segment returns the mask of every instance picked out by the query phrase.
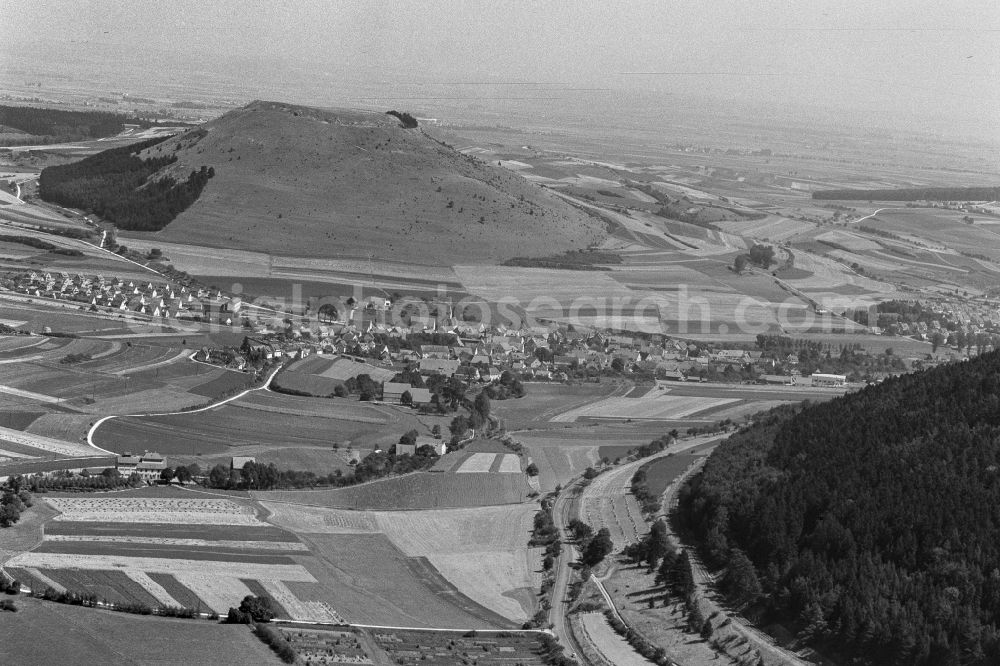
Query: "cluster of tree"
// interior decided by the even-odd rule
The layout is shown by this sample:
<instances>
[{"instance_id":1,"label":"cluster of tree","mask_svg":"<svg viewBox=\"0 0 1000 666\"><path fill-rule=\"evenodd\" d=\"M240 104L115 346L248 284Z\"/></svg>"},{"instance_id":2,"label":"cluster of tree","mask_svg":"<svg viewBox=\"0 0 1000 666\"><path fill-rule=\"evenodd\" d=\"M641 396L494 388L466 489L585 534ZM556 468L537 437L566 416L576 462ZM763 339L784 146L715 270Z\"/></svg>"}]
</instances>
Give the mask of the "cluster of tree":
<instances>
[{"instance_id":1,"label":"cluster of tree","mask_svg":"<svg viewBox=\"0 0 1000 666\"><path fill-rule=\"evenodd\" d=\"M633 495L641 505L643 513L654 513L659 511L661 507L659 496L651 492L647 482L647 473L644 465L634 473L631 481L630 488Z\"/></svg>"},{"instance_id":2,"label":"cluster of tree","mask_svg":"<svg viewBox=\"0 0 1000 666\"><path fill-rule=\"evenodd\" d=\"M122 132L125 124L137 124L145 128L154 125L150 122L113 113L97 111L73 111L31 107L0 106L0 125L16 129L28 134L47 138L53 142L72 141L106 137ZM32 142L44 143L32 138Z\"/></svg>"},{"instance_id":3,"label":"cluster of tree","mask_svg":"<svg viewBox=\"0 0 1000 666\"><path fill-rule=\"evenodd\" d=\"M24 477L22 486L33 493L43 493L55 491L89 492L113 490L122 488L135 487L145 483L138 474L132 474L127 477L122 475L115 468L107 468L100 474L91 474L85 469L78 474L65 471L58 472L48 475L40 474Z\"/></svg>"},{"instance_id":4,"label":"cluster of tree","mask_svg":"<svg viewBox=\"0 0 1000 666\"><path fill-rule=\"evenodd\" d=\"M274 617L275 613L272 598L265 596L246 595L242 600L238 608L230 607L224 623L231 624L242 624L269 623Z\"/></svg>"},{"instance_id":5,"label":"cluster of tree","mask_svg":"<svg viewBox=\"0 0 1000 666\"><path fill-rule=\"evenodd\" d=\"M418 121L412 115L407 112L399 112L395 110L391 110L386 113L397 118L401 123L403 128L410 129L418 127Z\"/></svg>"},{"instance_id":6,"label":"cluster of tree","mask_svg":"<svg viewBox=\"0 0 1000 666\"><path fill-rule=\"evenodd\" d=\"M670 562L669 566L673 566L677 557L677 551L675 546L669 538L666 524L661 517L651 527L650 531L638 542L630 544L625 548L623 554L637 564L646 564L650 572L657 569L666 557Z\"/></svg>"},{"instance_id":7,"label":"cluster of tree","mask_svg":"<svg viewBox=\"0 0 1000 666\"><path fill-rule=\"evenodd\" d=\"M522 382L516 374L505 370L497 381L484 388L483 391L489 399L496 400L504 400L512 398L522 398L525 394L525 390Z\"/></svg>"},{"instance_id":8,"label":"cluster of tree","mask_svg":"<svg viewBox=\"0 0 1000 666\"><path fill-rule=\"evenodd\" d=\"M630 645L640 654L653 663L662 666L672 666L675 662L668 657L664 648L654 645L633 629L622 622L615 613L608 609L604 613L613 630L627 640Z\"/></svg>"},{"instance_id":9,"label":"cluster of tree","mask_svg":"<svg viewBox=\"0 0 1000 666\"><path fill-rule=\"evenodd\" d=\"M503 266L534 267L554 269L583 270L592 270L609 271L608 264L620 264L624 261L621 256L616 253L589 249L588 250L568 251L563 254L547 257L514 257L503 262Z\"/></svg>"},{"instance_id":10,"label":"cluster of tree","mask_svg":"<svg viewBox=\"0 0 1000 666\"><path fill-rule=\"evenodd\" d=\"M72 353L67 355L58 361L62 364L71 365L92 360L91 359L91 355L86 353Z\"/></svg>"},{"instance_id":11,"label":"cluster of tree","mask_svg":"<svg viewBox=\"0 0 1000 666\"><path fill-rule=\"evenodd\" d=\"M534 516L532 532L529 542L529 547L545 547L543 562L543 568L547 571L552 569L555 560L561 552L561 543L558 530L554 523L552 515L552 501L546 501Z\"/></svg>"},{"instance_id":12,"label":"cluster of tree","mask_svg":"<svg viewBox=\"0 0 1000 666\"><path fill-rule=\"evenodd\" d=\"M4 528L9 527L18 521L21 515L28 507L32 506L32 499L31 494L24 485L22 477L14 476L7 481L0 496L0 527Z\"/></svg>"},{"instance_id":13,"label":"cluster of tree","mask_svg":"<svg viewBox=\"0 0 1000 666\"><path fill-rule=\"evenodd\" d=\"M156 231L163 228L197 199L208 180L214 176L214 168L204 166L192 172L186 181L180 182L169 176L150 178L164 167L176 161L175 155L143 159L138 153L164 140L153 139L135 145L107 150L74 163L47 167L40 173L39 192L41 199L64 206L78 208L97 214L122 229L146 231Z\"/></svg>"},{"instance_id":14,"label":"cluster of tree","mask_svg":"<svg viewBox=\"0 0 1000 666\"><path fill-rule=\"evenodd\" d=\"M269 646L284 663L292 664L296 662L296 653L290 642L284 638L282 634L266 624L259 622L255 624L254 631L255 635L265 644Z\"/></svg>"},{"instance_id":15,"label":"cluster of tree","mask_svg":"<svg viewBox=\"0 0 1000 666\"><path fill-rule=\"evenodd\" d=\"M812 199L837 200L899 201L994 201L1000 197L1000 187L928 187L926 188L873 189L847 189L816 191L812 192Z\"/></svg>"},{"instance_id":16,"label":"cluster of tree","mask_svg":"<svg viewBox=\"0 0 1000 666\"><path fill-rule=\"evenodd\" d=\"M581 564L588 569L592 568L601 562L614 549L608 528L602 528L595 533L591 526L578 519L574 519L568 526L576 541L578 548L581 552L580 559Z\"/></svg>"},{"instance_id":17,"label":"cluster of tree","mask_svg":"<svg viewBox=\"0 0 1000 666\"><path fill-rule=\"evenodd\" d=\"M835 349L832 344L809 340L791 338L786 336L758 334L756 340L757 347L764 352L764 357L773 359L776 372L790 373L794 369L807 376L817 372L824 373L845 374L849 381L859 381L870 378L877 374L898 373L907 370L904 361L893 353L891 348L881 354L867 354L860 343L844 344ZM794 367L786 361L789 354L795 354L799 363Z\"/></svg>"},{"instance_id":18,"label":"cluster of tree","mask_svg":"<svg viewBox=\"0 0 1000 666\"><path fill-rule=\"evenodd\" d=\"M1000 664L1000 544L994 531L1000 517L1000 354L995 351L966 362L900 376L821 405L777 408L724 443L681 495L681 513L688 526L700 536L708 562L728 567L723 589L746 600L759 594L762 608L798 630L800 638L860 664Z\"/></svg>"},{"instance_id":19,"label":"cluster of tree","mask_svg":"<svg viewBox=\"0 0 1000 666\"><path fill-rule=\"evenodd\" d=\"M39 238L33 236L11 235L0 235L0 242L14 243L24 245L38 249L45 250L56 250L58 246Z\"/></svg>"},{"instance_id":20,"label":"cluster of tree","mask_svg":"<svg viewBox=\"0 0 1000 666\"><path fill-rule=\"evenodd\" d=\"M747 254L738 255L734 260L734 270L738 273L742 273L748 265L754 265L767 270L772 264L776 263L775 255L775 251L773 247L759 244L755 244Z\"/></svg>"},{"instance_id":21,"label":"cluster of tree","mask_svg":"<svg viewBox=\"0 0 1000 666\"><path fill-rule=\"evenodd\" d=\"M552 666L578 666L578 662L574 659L566 655L564 646L554 637L548 634L539 634L539 639L541 643L541 648L540 653L545 664Z\"/></svg>"}]
</instances>

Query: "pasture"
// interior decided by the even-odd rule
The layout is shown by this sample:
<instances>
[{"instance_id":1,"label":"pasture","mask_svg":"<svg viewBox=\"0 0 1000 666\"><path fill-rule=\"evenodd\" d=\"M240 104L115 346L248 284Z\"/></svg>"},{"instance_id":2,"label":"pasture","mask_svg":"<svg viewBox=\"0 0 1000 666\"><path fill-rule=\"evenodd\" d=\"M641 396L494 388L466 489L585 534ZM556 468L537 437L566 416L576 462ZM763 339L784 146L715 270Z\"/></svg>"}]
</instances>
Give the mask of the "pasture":
<instances>
[{"instance_id":1,"label":"pasture","mask_svg":"<svg viewBox=\"0 0 1000 666\"><path fill-rule=\"evenodd\" d=\"M119 664L137 665L150 663L153 655L161 656L173 663L184 664L202 663L280 665L281 661L268 647L254 637L246 626L227 625L203 621L133 615L48 602L19 596L16 601L19 612L4 614L4 639L0 644L0 664L28 664L105 663L111 660Z\"/></svg>"},{"instance_id":2,"label":"pasture","mask_svg":"<svg viewBox=\"0 0 1000 666\"><path fill-rule=\"evenodd\" d=\"M250 493L254 498L264 501L282 501L315 506L362 510L422 509L485 506L520 503L527 500L532 492L523 474L418 472L338 489L270 491L257 491Z\"/></svg>"}]
</instances>

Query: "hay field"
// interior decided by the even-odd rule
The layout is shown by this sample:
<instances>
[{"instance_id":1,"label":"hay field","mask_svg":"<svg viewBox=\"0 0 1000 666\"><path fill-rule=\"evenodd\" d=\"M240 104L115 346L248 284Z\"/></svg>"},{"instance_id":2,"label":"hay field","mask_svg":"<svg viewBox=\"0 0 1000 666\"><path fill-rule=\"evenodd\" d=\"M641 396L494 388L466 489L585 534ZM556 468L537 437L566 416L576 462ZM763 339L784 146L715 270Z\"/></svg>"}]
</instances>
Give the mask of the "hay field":
<instances>
[{"instance_id":1,"label":"hay field","mask_svg":"<svg viewBox=\"0 0 1000 666\"><path fill-rule=\"evenodd\" d=\"M652 391L638 398L618 397L605 399L595 403L563 413L553 418L552 422L573 422L581 418L638 419L671 420L682 419L701 412L735 402L734 398L716 398L696 396L680 396L672 395L667 391Z\"/></svg>"},{"instance_id":2,"label":"hay field","mask_svg":"<svg viewBox=\"0 0 1000 666\"><path fill-rule=\"evenodd\" d=\"M198 525L229 525L260 526L267 525L257 519L254 509L246 505L224 499L168 499L125 497L106 498L102 497L85 498L49 497L44 500L61 514L55 517L55 521L127 523L156 523Z\"/></svg>"}]
</instances>

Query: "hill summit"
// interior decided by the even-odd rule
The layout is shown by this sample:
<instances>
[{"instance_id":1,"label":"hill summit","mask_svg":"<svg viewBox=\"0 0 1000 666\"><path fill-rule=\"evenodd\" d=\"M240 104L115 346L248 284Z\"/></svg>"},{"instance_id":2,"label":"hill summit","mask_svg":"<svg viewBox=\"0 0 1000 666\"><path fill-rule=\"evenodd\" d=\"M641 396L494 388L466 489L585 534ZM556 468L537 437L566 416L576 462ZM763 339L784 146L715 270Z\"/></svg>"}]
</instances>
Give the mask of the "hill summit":
<instances>
[{"instance_id":1,"label":"hill summit","mask_svg":"<svg viewBox=\"0 0 1000 666\"><path fill-rule=\"evenodd\" d=\"M197 200L161 231L145 237L171 242L260 251L292 256L364 257L371 253L382 259L429 265L498 262L514 256L546 256L587 247L605 237L605 225L520 176L461 153L389 114L352 110L326 110L273 102L256 101L143 152L143 158L177 157L159 173L179 178L207 164L215 173Z\"/></svg>"}]
</instances>

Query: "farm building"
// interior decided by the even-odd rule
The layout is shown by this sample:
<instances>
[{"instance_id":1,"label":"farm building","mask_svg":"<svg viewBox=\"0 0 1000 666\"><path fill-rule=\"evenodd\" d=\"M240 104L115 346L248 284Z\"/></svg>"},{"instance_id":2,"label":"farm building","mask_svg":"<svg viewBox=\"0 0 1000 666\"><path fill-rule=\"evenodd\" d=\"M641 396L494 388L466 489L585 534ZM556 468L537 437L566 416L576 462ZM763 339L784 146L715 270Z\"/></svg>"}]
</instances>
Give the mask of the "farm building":
<instances>
[{"instance_id":1,"label":"farm building","mask_svg":"<svg viewBox=\"0 0 1000 666\"><path fill-rule=\"evenodd\" d=\"M249 456L233 456L231 459L230 471L233 473L240 473L247 463L255 463L255 457Z\"/></svg>"},{"instance_id":2,"label":"farm building","mask_svg":"<svg viewBox=\"0 0 1000 666\"><path fill-rule=\"evenodd\" d=\"M150 482L158 480L162 471L167 467L164 457L157 453L147 451L138 456L126 452L116 458L116 469L121 475L127 477L134 473L139 475L143 480Z\"/></svg>"},{"instance_id":3,"label":"farm building","mask_svg":"<svg viewBox=\"0 0 1000 666\"><path fill-rule=\"evenodd\" d=\"M414 455L416 450L426 445L431 447L437 455L444 455L447 451L447 445L442 441L431 438L423 437L418 437L414 444L406 444L400 443L396 445L396 455Z\"/></svg>"},{"instance_id":4,"label":"farm building","mask_svg":"<svg viewBox=\"0 0 1000 666\"><path fill-rule=\"evenodd\" d=\"M431 402L431 392L425 388L415 388L406 383L392 382L386 382L383 386L383 400L389 404L400 404L403 394L407 392L410 394L413 404L426 404Z\"/></svg>"},{"instance_id":5,"label":"farm building","mask_svg":"<svg viewBox=\"0 0 1000 666\"><path fill-rule=\"evenodd\" d=\"M454 376L459 367L461 362L456 359L425 358L420 360L419 365L419 369L422 374L438 373L448 377Z\"/></svg>"},{"instance_id":6,"label":"farm building","mask_svg":"<svg viewBox=\"0 0 1000 666\"><path fill-rule=\"evenodd\" d=\"M843 387L846 382L846 375L818 373L811 374L812 386L827 387Z\"/></svg>"}]
</instances>

